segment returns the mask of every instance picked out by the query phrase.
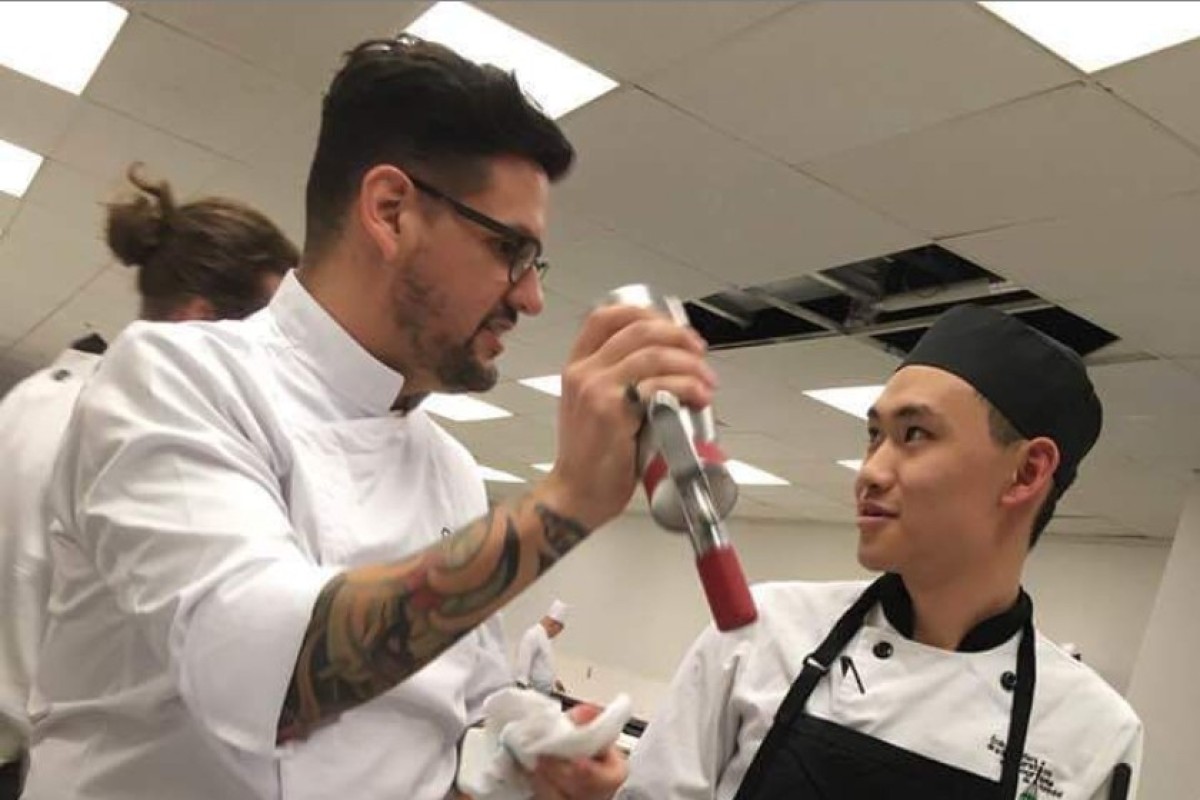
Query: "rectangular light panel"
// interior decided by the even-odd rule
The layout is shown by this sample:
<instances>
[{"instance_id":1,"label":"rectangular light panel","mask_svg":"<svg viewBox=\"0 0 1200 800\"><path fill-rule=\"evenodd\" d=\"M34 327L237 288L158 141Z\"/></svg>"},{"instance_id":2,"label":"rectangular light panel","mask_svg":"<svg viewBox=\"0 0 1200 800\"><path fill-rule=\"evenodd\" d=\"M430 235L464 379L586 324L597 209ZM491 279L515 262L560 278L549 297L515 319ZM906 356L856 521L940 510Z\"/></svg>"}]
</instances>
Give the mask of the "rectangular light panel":
<instances>
[{"instance_id":1,"label":"rectangular light panel","mask_svg":"<svg viewBox=\"0 0 1200 800\"><path fill-rule=\"evenodd\" d=\"M1127 2L1065 2L1040 0L1036 2L981 2L980 5L1084 71L1089 73L1169 47L1200 36L1200 3L1147 1Z\"/></svg>"},{"instance_id":2,"label":"rectangular light panel","mask_svg":"<svg viewBox=\"0 0 1200 800\"><path fill-rule=\"evenodd\" d=\"M812 390L803 392L806 396L846 413L862 419L867 419L867 413L884 389L883 385L847 387Z\"/></svg>"},{"instance_id":3,"label":"rectangular light panel","mask_svg":"<svg viewBox=\"0 0 1200 800\"><path fill-rule=\"evenodd\" d=\"M483 465L479 465L478 469L483 480L489 482L514 484L525 483L524 479L510 473Z\"/></svg>"},{"instance_id":4,"label":"rectangular light panel","mask_svg":"<svg viewBox=\"0 0 1200 800\"><path fill-rule=\"evenodd\" d=\"M734 480L740 486L786 486L791 484L784 479L742 461L728 459L725 464Z\"/></svg>"},{"instance_id":5,"label":"rectangular light panel","mask_svg":"<svg viewBox=\"0 0 1200 800\"><path fill-rule=\"evenodd\" d=\"M3 140L0 140L0 191L18 198L22 197L32 182L43 161L43 156Z\"/></svg>"},{"instance_id":6,"label":"rectangular light panel","mask_svg":"<svg viewBox=\"0 0 1200 800\"><path fill-rule=\"evenodd\" d=\"M550 375L539 377L518 380L518 383L534 390L557 397L561 396L561 375Z\"/></svg>"},{"instance_id":7,"label":"rectangular light panel","mask_svg":"<svg viewBox=\"0 0 1200 800\"><path fill-rule=\"evenodd\" d=\"M0 3L0 64L35 79L76 95L81 94L107 52L129 13L125 9L110 2L31 2L7 1Z\"/></svg>"},{"instance_id":8,"label":"rectangular light panel","mask_svg":"<svg viewBox=\"0 0 1200 800\"><path fill-rule=\"evenodd\" d=\"M421 404L421 408L429 412L453 421L462 422L494 420L513 416L510 411L464 394L451 394L431 393Z\"/></svg>"},{"instance_id":9,"label":"rectangular light panel","mask_svg":"<svg viewBox=\"0 0 1200 800\"><path fill-rule=\"evenodd\" d=\"M448 46L466 58L480 64L492 64L504 70L514 72L523 90L536 101L549 117L558 118L617 87L616 82L584 64L467 3L445 0L434 5L406 29L411 34Z\"/></svg>"}]
</instances>

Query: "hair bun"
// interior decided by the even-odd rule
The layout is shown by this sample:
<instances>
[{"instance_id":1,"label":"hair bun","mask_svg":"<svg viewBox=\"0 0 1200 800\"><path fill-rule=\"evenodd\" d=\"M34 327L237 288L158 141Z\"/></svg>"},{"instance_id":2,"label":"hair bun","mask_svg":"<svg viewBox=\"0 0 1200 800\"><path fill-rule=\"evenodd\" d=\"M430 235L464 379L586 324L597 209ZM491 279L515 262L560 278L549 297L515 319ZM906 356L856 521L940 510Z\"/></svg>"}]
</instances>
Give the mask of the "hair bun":
<instances>
[{"instance_id":1,"label":"hair bun","mask_svg":"<svg viewBox=\"0 0 1200 800\"><path fill-rule=\"evenodd\" d=\"M133 197L107 204L106 238L109 248L123 264L133 267L144 267L153 257L169 234L172 219L175 213L175 204L170 186L165 181L151 182L140 174L142 163L135 163L128 169L127 178L138 191Z\"/></svg>"}]
</instances>

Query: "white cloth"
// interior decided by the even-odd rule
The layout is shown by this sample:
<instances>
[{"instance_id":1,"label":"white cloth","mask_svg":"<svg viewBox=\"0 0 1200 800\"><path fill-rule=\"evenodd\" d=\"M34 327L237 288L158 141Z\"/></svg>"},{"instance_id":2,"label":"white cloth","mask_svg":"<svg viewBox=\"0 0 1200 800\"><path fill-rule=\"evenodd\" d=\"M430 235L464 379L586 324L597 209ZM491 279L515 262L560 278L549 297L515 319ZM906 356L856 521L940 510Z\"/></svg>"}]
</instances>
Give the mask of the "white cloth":
<instances>
[{"instance_id":1,"label":"white cloth","mask_svg":"<svg viewBox=\"0 0 1200 800\"><path fill-rule=\"evenodd\" d=\"M508 688L492 696L484 703L485 723L483 727L470 730L464 740L462 761L457 783L459 789L475 800L524 800L532 796L532 790L522 770L533 770L540 755L567 759L596 756L614 744L631 715L631 700L626 694L618 695L594 720L578 726L562 711L559 703L534 691Z\"/></svg>"},{"instance_id":2,"label":"white cloth","mask_svg":"<svg viewBox=\"0 0 1200 800\"><path fill-rule=\"evenodd\" d=\"M45 623L50 572L47 549L50 515L45 501L53 466L69 419L82 386L99 364L100 356L69 349L58 356L51 366L35 373L10 390L0 403L0 457L3 461L4 480L0 482L0 696L0 764L12 760L28 737L29 727L26 708Z\"/></svg>"},{"instance_id":3,"label":"white cloth","mask_svg":"<svg viewBox=\"0 0 1200 800\"><path fill-rule=\"evenodd\" d=\"M544 627L539 621L526 630L518 644L515 671L517 681L537 689L545 694L553 691L556 678L556 672L551 641Z\"/></svg>"},{"instance_id":4,"label":"white cloth","mask_svg":"<svg viewBox=\"0 0 1200 800\"><path fill-rule=\"evenodd\" d=\"M786 693L806 658L865 587L864 583L782 583L756 586L753 592L760 615L758 624L722 635L710 626L697 640L679 668L669 693L632 753L629 778L618 796L621 800L729 800L733 798ZM849 662L838 661L810 696L805 712L919 754L998 781L1013 695L1002 686L1001 675L1015 668L1019 634L993 649L980 652L950 652L921 645L900 635L877 607L843 653ZM1135 774L1130 798L1135 797L1143 728L1129 705L1096 674L1038 634L1036 687L1025 757L1042 766L1040 797L1082 800L1107 798L1107 783L1117 763L1129 763Z\"/></svg>"},{"instance_id":5,"label":"white cloth","mask_svg":"<svg viewBox=\"0 0 1200 800\"><path fill-rule=\"evenodd\" d=\"M110 350L80 399L58 462L51 498L63 532L51 540L55 573L42 660L31 703L36 727L27 800L164 797L174 800L222 800L335 798L441 800L454 782L456 743L488 694L512 681L497 620L490 620L394 690L346 713L305 740L275 748L276 724L315 598L329 579L345 568L404 557L440 539L442 528L455 529L486 511L486 496L473 458L420 410L400 418L389 413L403 379L367 354L289 274L269 307L244 322L133 324Z\"/></svg>"}]
</instances>

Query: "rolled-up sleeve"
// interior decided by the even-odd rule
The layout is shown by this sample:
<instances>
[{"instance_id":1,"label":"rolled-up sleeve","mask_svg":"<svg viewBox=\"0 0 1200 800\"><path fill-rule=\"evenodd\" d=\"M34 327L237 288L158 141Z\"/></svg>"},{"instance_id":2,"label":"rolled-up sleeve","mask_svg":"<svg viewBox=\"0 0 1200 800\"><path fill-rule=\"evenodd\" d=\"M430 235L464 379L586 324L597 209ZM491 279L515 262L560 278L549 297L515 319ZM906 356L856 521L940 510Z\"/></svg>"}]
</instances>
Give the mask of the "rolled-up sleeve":
<instances>
[{"instance_id":1,"label":"rolled-up sleeve","mask_svg":"<svg viewBox=\"0 0 1200 800\"><path fill-rule=\"evenodd\" d=\"M292 527L270 448L246 399L247 381L200 332L137 324L118 341L80 399L58 464L53 503L70 536L87 553L122 613L134 618L192 715L213 734L236 748L265 754L274 750L278 717L316 597L337 570L321 567Z\"/></svg>"}]
</instances>

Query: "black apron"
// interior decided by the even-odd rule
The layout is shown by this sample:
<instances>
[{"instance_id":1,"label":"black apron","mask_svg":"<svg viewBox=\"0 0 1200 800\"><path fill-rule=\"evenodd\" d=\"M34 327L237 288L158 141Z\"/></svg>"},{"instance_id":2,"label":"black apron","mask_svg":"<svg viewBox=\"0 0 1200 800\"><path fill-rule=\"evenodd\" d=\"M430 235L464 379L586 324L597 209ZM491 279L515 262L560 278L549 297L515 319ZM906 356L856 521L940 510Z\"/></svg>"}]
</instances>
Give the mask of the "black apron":
<instances>
[{"instance_id":1,"label":"black apron","mask_svg":"<svg viewBox=\"0 0 1200 800\"><path fill-rule=\"evenodd\" d=\"M999 783L968 771L933 760L831 722L803 713L808 698L835 660L857 632L889 583L900 581L896 575L886 575L873 582L838 621L826 639L805 660L803 668L777 712L774 722L753 760L734 800L930 800L1016 800L1036 678L1035 638L1031 605L1023 598L1029 612L1024 618L1018 651L1014 698ZM1029 797L1039 796L1032 784L1038 776L1030 775Z\"/></svg>"}]
</instances>

